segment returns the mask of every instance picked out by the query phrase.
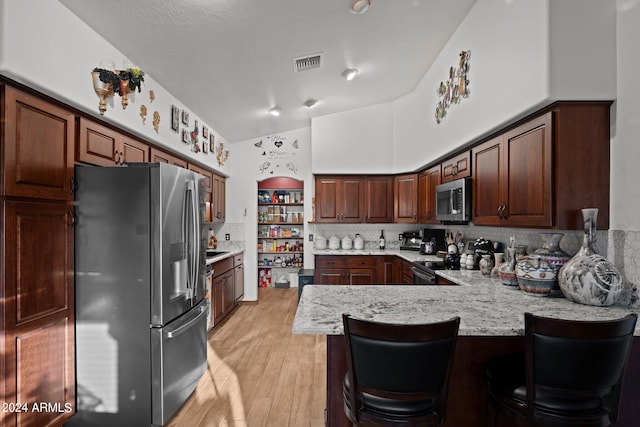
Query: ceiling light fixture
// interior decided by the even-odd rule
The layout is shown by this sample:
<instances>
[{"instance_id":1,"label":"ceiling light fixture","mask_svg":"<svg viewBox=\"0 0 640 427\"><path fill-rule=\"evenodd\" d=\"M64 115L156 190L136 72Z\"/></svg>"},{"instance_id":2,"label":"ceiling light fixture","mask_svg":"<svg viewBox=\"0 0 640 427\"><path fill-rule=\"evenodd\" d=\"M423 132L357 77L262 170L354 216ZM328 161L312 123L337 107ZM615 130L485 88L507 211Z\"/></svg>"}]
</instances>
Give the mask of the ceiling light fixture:
<instances>
[{"instance_id":1,"label":"ceiling light fixture","mask_svg":"<svg viewBox=\"0 0 640 427\"><path fill-rule=\"evenodd\" d=\"M314 99L308 99L302 104L306 107L310 109L316 105L318 101Z\"/></svg>"},{"instance_id":2,"label":"ceiling light fixture","mask_svg":"<svg viewBox=\"0 0 640 427\"><path fill-rule=\"evenodd\" d=\"M353 0L351 7L350 12L356 14L363 14L367 11L370 6L371 2L370 0Z\"/></svg>"},{"instance_id":3,"label":"ceiling light fixture","mask_svg":"<svg viewBox=\"0 0 640 427\"><path fill-rule=\"evenodd\" d=\"M269 114L275 117L276 117L280 116L282 111L279 107L276 106L271 108L268 111Z\"/></svg>"},{"instance_id":4,"label":"ceiling light fixture","mask_svg":"<svg viewBox=\"0 0 640 427\"><path fill-rule=\"evenodd\" d=\"M358 75L359 71L356 69L345 69L340 75L348 81L354 80L353 79Z\"/></svg>"}]
</instances>

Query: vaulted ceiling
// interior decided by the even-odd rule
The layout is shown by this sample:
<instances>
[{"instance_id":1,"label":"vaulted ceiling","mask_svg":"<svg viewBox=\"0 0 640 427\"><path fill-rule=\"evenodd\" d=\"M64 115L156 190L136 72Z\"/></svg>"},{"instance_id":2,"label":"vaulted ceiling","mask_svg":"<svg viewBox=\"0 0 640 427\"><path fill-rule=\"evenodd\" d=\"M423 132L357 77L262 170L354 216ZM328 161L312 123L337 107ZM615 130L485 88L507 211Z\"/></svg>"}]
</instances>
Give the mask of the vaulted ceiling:
<instances>
[{"instance_id":1,"label":"vaulted ceiling","mask_svg":"<svg viewBox=\"0 0 640 427\"><path fill-rule=\"evenodd\" d=\"M310 118L394 100L414 89L476 0L372 0L369 10L362 15L350 13L352 0L180 0L168 1L146 0L59 0L210 126L231 142L309 126ZM294 71L294 59L321 53L321 67L299 72ZM354 80L347 81L339 75L347 68L356 68L360 72ZM267 109L277 105L283 112L279 117L268 116ZM310 99L319 101L312 109L302 104Z\"/></svg>"}]
</instances>

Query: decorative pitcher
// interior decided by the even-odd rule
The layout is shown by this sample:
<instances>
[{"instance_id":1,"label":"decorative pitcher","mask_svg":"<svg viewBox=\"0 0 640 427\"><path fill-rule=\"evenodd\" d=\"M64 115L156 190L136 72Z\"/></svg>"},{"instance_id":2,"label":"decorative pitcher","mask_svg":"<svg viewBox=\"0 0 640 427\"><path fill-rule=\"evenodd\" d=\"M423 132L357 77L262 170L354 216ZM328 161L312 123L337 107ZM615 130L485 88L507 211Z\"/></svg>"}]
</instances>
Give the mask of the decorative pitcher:
<instances>
[{"instance_id":1,"label":"decorative pitcher","mask_svg":"<svg viewBox=\"0 0 640 427\"><path fill-rule=\"evenodd\" d=\"M571 301L587 305L602 306L609 306L616 302L622 291L623 285L623 277L616 267L598 252L596 234L596 224L598 209L594 208L582 209L584 224L584 233L582 246L576 255L563 265L558 274L558 280L560 288L565 297Z\"/></svg>"}]
</instances>

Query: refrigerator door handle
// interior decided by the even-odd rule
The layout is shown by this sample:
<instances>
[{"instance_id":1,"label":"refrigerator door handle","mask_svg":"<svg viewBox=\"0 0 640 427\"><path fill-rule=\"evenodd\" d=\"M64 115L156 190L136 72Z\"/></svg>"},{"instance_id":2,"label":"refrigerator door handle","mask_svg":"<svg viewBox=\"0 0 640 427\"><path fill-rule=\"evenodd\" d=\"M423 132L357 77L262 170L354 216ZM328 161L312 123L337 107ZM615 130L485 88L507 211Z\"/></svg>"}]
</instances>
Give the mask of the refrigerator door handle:
<instances>
[{"instance_id":1,"label":"refrigerator door handle","mask_svg":"<svg viewBox=\"0 0 640 427\"><path fill-rule=\"evenodd\" d=\"M193 235L193 250L194 254L193 259L193 279L192 283L193 291L192 297L197 297L199 268L200 262L200 248L201 244L199 214L199 201L198 186L196 185L196 181L190 181L193 188L191 202L192 200L192 213Z\"/></svg>"},{"instance_id":2,"label":"refrigerator door handle","mask_svg":"<svg viewBox=\"0 0 640 427\"><path fill-rule=\"evenodd\" d=\"M172 331L167 332L167 337L171 339L172 338L174 338L178 336L189 329L195 323L199 320L202 315L202 314L206 312L206 307L204 306L200 306L199 310L199 314L188 322L187 323Z\"/></svg>"},{"instance_id":3,"label":"refrigerator door handle","mask_svg":"<svg viewBox=\"0 0 640 427\"><path fill-rule=\"evenodd\" d=\"M192 298L196 288L195 283L195 270L196 262L195 255L197 250L195 246L196 242L195 233L196 226L194 220L194 207L195 187L194 182L190 180L186 184L186 209L188 212L185 219L186 227L187 248L188 268L189 272L187 288L191 288L188 298Z\"/></svg>"}]
</instances>

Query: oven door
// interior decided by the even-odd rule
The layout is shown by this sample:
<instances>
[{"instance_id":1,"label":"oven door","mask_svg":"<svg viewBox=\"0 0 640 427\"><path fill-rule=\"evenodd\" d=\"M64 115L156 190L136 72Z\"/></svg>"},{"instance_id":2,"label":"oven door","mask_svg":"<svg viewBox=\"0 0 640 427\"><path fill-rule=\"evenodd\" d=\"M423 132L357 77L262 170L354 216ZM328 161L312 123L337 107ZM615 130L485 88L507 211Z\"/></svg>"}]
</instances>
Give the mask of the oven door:
<instances>
[{"instance_id":1,"label":"oven door","mask_svg":"<svg viewBox=\"0 0 640 427\"><path fill-rule=\"evenodd\" d=\"M436 285L436 279L435 275L416 267L412 267L413 277L413 285Z\"/></svg>"}]
</instances>

